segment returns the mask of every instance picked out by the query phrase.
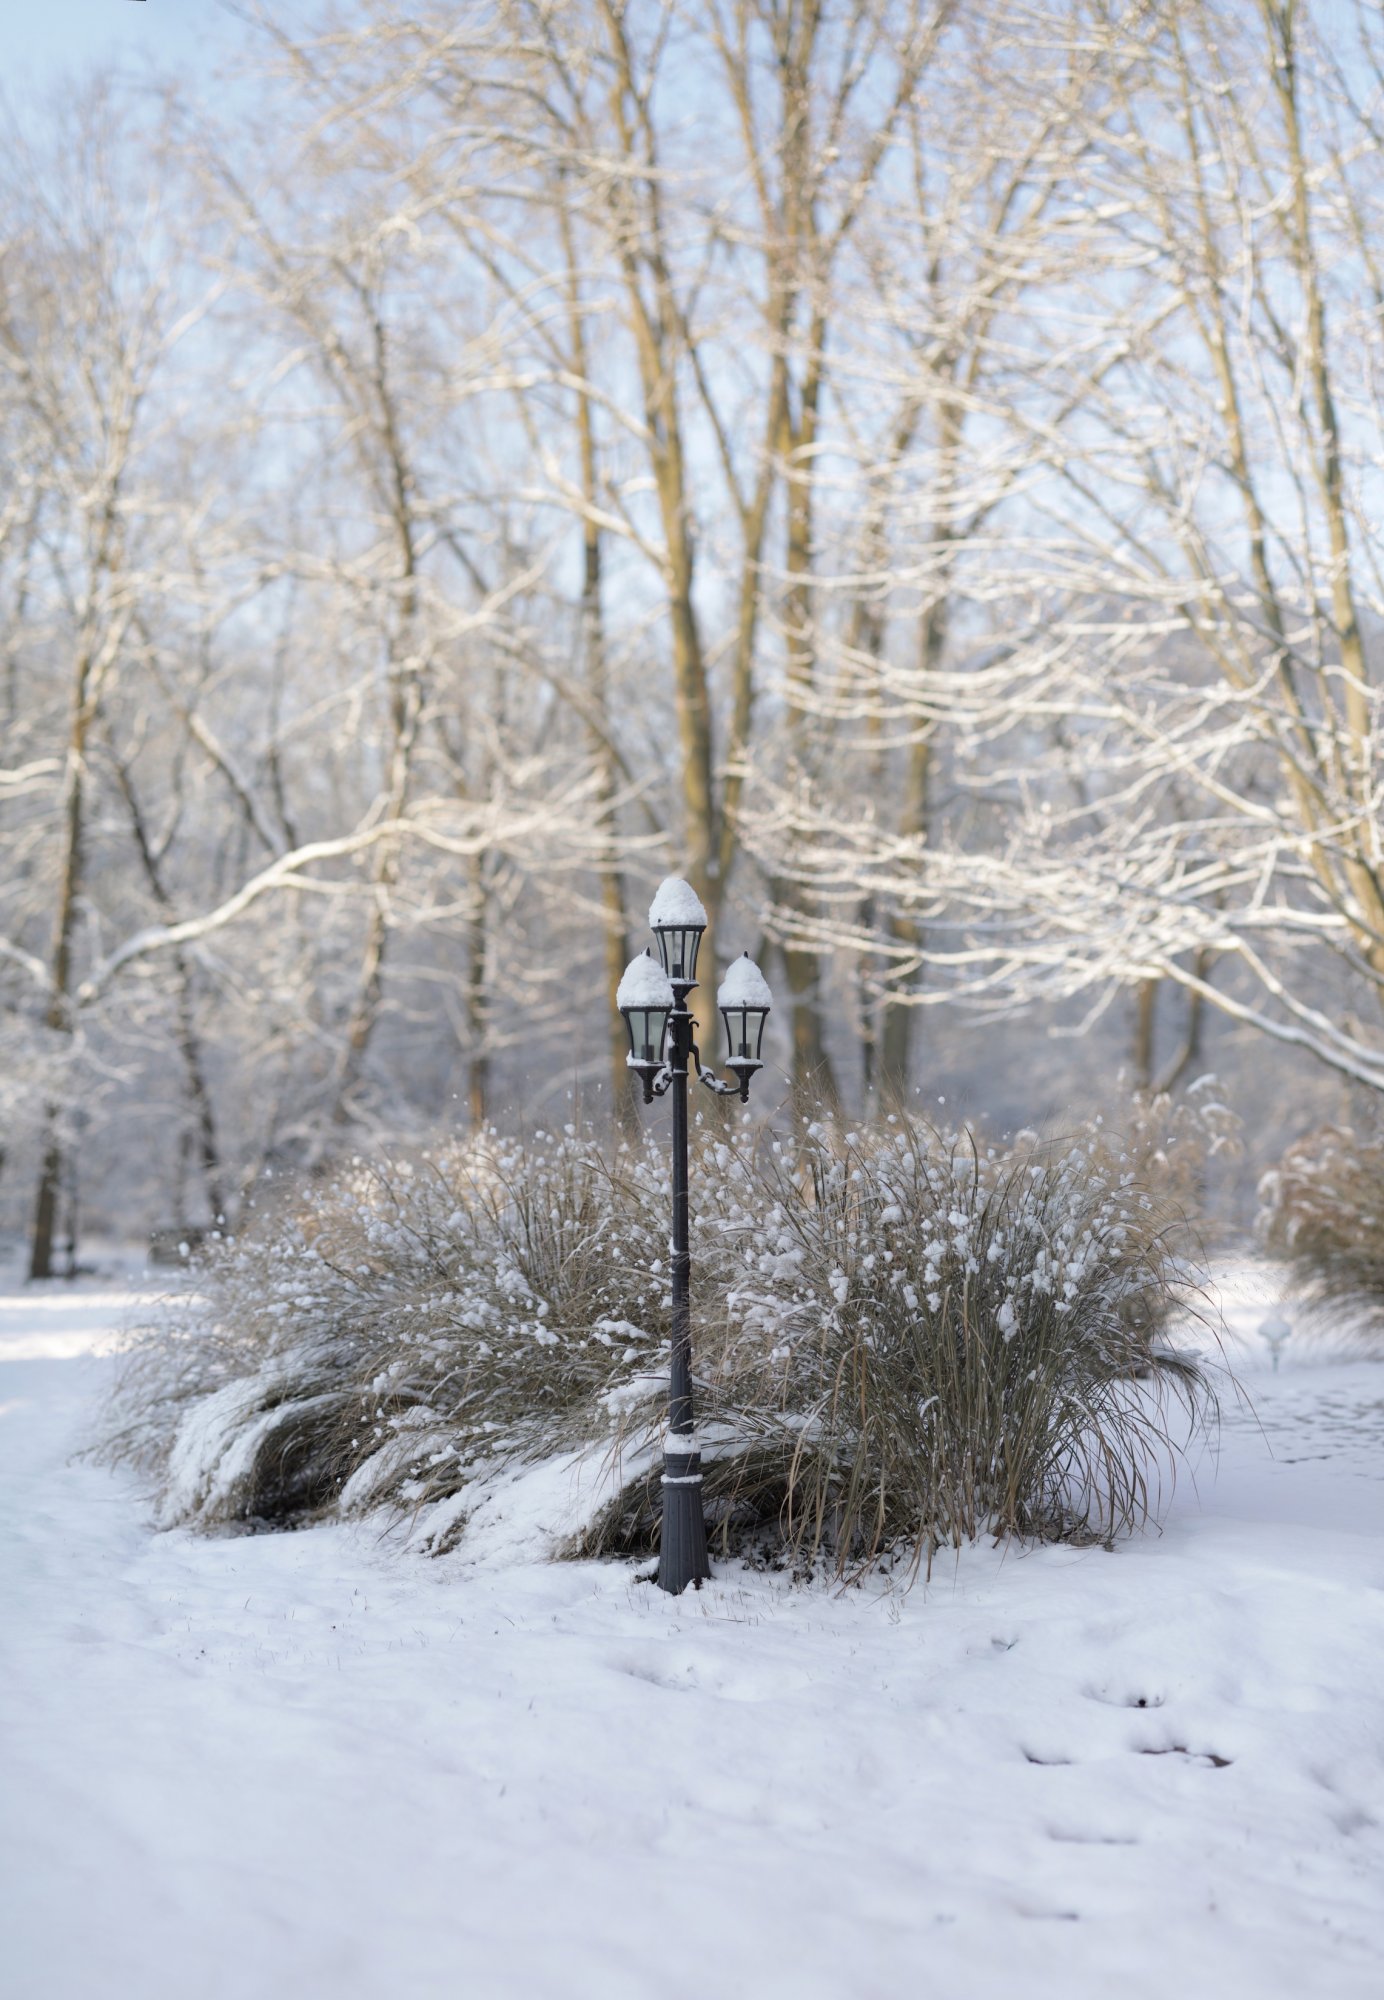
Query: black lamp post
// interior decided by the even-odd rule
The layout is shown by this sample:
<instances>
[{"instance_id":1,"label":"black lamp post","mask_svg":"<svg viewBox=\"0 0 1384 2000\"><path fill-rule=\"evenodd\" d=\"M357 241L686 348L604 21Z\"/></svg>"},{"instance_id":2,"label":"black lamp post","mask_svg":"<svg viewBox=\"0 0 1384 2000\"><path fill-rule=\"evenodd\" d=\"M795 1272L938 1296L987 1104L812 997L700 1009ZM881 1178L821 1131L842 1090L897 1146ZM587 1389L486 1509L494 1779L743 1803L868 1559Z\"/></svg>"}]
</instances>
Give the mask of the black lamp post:
<instances>
[{"instance_id":1,"label":"black lamp post","mask_svg":"<svg viewBox=\"0 0 1384 2000\"><path fill-rule=\"evenodd\" d=\"M733 963L717 996L730 1043L727 1064L737 1081L727 1084L703 1068L686 995L695 987L697 957L708 917L689 883L670 877L659 887L648 917L658 947L659 961L646 953L628 966L615 997L631 1036L627 1065L641 1078L645 1104L671 1090L673 1163L671 1364L658 1584L673 1595L709 1576L699 1451L694 1428L691 1365L687 1088L689 1058L695 1065L701 1082L715 1092L747 1101L750 1079L759 1067L764 1025L772 1003L767 982L747 955Z\"/></svg>"}]
</instances>

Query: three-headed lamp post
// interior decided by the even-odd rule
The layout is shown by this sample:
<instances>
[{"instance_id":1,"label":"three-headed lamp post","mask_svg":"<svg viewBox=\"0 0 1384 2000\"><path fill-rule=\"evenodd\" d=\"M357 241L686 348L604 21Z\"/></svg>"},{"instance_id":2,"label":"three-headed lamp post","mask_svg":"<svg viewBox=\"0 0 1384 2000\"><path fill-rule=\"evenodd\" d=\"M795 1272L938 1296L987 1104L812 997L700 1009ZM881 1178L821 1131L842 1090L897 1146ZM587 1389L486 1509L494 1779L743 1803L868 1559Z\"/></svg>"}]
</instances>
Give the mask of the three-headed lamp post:
<instances>
[{"instance_id":1,"label":"three-headed lamp post","mask_svg":"<svg viewBox=\"0 0 1384 2000\"><path fill-rule=\"evenodd\" d=\"M662 1487L663 1502L658 1584L673 1595L709 1576L703 1503L700 1451L694 1425L691 1366L687 1087L689 1059L706 1087L747 1102L750 1079L760 1067L764 1026L773 1001L760 969L745 955L732 963L717 995L729 1045L726 1065L736 1080L727 1084L704 1067L694 1036L695 1020L685 1001L696 985L696 964L708 916L692 887L680 878L667 878L656 893L648 918L659 952L634 959L622 977L615 1000L631 1036L627 1065L641 1078L644 1102L672 1093L672 1262L671 1369Z\"/></svg>"}]
</instances>

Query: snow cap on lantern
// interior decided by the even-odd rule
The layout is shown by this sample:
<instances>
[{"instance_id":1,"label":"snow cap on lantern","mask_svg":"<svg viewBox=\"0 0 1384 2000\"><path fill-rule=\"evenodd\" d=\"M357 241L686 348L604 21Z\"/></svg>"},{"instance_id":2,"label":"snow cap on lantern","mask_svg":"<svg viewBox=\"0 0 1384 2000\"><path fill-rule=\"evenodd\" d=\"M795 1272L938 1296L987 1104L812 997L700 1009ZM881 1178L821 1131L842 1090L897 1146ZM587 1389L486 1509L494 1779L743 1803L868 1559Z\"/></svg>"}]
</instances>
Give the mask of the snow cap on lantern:
<instances>
[{"instance_id":1,"label":"snow cap on lantern","mask_svg":"<svg viewBox=\"0 0 1384 2000\"><path fill-rule=\"evenodd\" d=\"M725 1025L729 1052L726 1066L747 1073L761 1066L761 1047L764 1028L772 1003L771 991L759 967L747 953L732 961L719 988L717 1000Z\"/></svg>"},{"instance_id":2,"label":"snow cap on lantern","mask_svg":"<svg viewBox=\"0 0 1384 2000\"><path fill-rule=\"evenodd\" d=\"M673 988L666 973L650 952L645 952L630 962L621 978L617 991L616 1004L625 1019L631 1042L627 1065L638 1070L655 1070L661 1063L668 1016L675 1003Z\"/></svg>"},{"instance_id":3,"label":"snow cap on lantern","mask_svg":"<svg viewBox=\"0 0 1384 2000\"><path fill-rule=\"evenodd\" d=\"M693 887L681 877L669 877L662 882L650 906L649 922L657 943L663 970L674 985L686 989L695 983L697 957L702 936L708 924L707 914Z\"/></svg>"}]
</instances>

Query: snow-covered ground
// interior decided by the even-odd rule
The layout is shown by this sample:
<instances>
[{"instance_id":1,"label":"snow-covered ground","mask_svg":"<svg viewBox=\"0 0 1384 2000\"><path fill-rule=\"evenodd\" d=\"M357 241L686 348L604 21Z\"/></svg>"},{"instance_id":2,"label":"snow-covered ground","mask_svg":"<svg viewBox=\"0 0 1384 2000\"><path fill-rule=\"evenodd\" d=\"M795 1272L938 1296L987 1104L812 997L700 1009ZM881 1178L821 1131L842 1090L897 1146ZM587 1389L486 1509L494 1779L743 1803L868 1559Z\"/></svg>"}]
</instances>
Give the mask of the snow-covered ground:
<instances>
[{"instance_id":1,"label":"snow-covered ground","mask_svg":"<svg viewBox=\"0 0 1384 2000\"><path fill-rule=\"evenodd\" d=\"M1228 1281L1256 1414L1229 1408L1218 1455L1177 1491L1164 1528L1117 1550L968 1551L912 1591L799 1589L736 1568L675 1603L616 1566L551 1566L472 1552L426 1561L369 1528L215 1540L155 1531L132 1483L70 1458L89 1431L125 1295L90 1284L0 1295L1 1987L9 2000L364 2000L442 1994L487 2000L635 2000L1020 1996L1371 1996L1384 1989L1384 1366L1287 1353L1276 1377L1254 1347L1255 1279Z\"/></svg>"}]
</instances>

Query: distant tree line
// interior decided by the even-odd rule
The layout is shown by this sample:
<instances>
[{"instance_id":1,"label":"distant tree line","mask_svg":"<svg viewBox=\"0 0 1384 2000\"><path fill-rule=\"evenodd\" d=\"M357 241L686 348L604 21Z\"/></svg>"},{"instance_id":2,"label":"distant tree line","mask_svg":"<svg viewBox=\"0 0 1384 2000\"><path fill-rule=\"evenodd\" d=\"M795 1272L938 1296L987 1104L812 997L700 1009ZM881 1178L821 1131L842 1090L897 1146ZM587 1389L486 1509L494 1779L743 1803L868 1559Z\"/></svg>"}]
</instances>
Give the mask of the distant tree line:
<instances>
[{"instance_id":1,"label":"distant tree line","mask_svg":"<svg viewBox=\"0 0 1384 2000\"><path fill-rule=\"evenodd\" d=\"M306 1169L367 1138L498 1112L496 1077L541 1057L627 1101L616 1022L573 1053L572 997L614 987L650 881L675 864L710 912L708 1014L722 932L768 956L792 1075L844 1100L907 1083L926 1007L1002 1014L1139 992L1137 1060L1152 1083L1186 1072L1212 1010L1375 1091L1384 1085L1384 819L1380 796L1384 325L1384 13L1361 0L472 0L413 9L355 0L312 28L262 19L221 103L90 79L51 109L10 105L0 163L7 232L0 254L0 1110L5 1178L32 1220L31 1269L48 1273L84 1145L117 1114L151 1203L214 1225L265 1170ZM1179 1008L1178 1051L1157 1075L1150 1022L1160 992Z\"/></svg>"}]
</instances>

